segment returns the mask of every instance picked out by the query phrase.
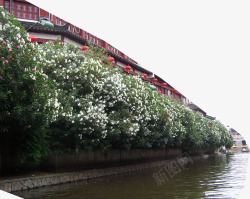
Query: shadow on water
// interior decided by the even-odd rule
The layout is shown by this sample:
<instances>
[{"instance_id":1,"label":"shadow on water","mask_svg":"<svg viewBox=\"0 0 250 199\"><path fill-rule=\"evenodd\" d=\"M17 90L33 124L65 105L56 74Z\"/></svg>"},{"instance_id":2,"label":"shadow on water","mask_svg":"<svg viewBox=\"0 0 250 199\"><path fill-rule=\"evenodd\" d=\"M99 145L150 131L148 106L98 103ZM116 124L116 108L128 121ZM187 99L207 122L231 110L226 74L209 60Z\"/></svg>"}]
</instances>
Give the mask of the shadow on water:
<instances>
[{"instance_id":1,"label":"shadow on water","mask_svg":"<svg viewBox=\"0 0 250 199\"><path fill-rule=\"evenodd\" d=\"M80 198L87 199L135 199L144 199L187 198L236 198L244 187L244 183L245 179L248 160L248 154L223 155L221 155L195 160L194 163L186 167L179 172L171 176L167 175L161 183L160 186L152 176L162 168L158 168L144 173L130 175L109 177L110 178L102 178L91 180L87 182L80 182L47 187L14 193L14 194L27 199L35 198L72 199L76 199Z\"/></svg>"}]
</instances>

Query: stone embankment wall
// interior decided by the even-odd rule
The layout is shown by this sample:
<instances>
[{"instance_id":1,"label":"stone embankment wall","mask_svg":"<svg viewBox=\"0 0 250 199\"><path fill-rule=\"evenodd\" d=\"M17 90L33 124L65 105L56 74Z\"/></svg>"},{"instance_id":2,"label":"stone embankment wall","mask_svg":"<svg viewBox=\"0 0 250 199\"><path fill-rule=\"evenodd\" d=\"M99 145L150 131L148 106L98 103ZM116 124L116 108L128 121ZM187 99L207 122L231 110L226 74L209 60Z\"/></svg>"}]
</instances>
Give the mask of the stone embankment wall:
<instances>
[{"instance_id":1,"label":"stone embankment wall","mask_svg":"<svg viewBox=\"0 0 250 199\"><path fill-rule=\"evenodd\" d=\"M176 160L180 158L185 159L186 157L183 158L180 150L169 150L164 156L165 160L142 163L135 162L140 160L136 158L140 156L136 155L126 156L133 164L131 165L111 167L105 168L86 170L75 172L71 172L55 174L48 174L39 176L35 176L20 178L0 180L0 190L8 192L12 192L30 189L42 187L46 186L55 185L72 182L82 181L97 178L110 176L115 175L119 175L145 171L149 169L152 169L165 166L171 161ZM203 154L209 154L213 151L190 151L190 153L184 153L190 155L197 155L192 157L192 161L201 158ZM156 157L158 158L164 153L159 151L157 152L147 151L149 152L144 153L144 160L150 160L152 161L152 157L150 158L150 153L154 158ZM57 166L71 160L73 161L73 156L72 158L70 155L65 157L65 160L61 157L59 158L59 162L57 158ZM93 158L99 156L90 156ZM76 159L75 162L80 161ZM190 163L187 160L186 163Z\"/></svg>"},{"instance_id":2,"label":"stone embankment wall","mask_svg":"<svg viewBox=\"0 0 250 199\"><path fill-rule=\"evenodd\" d=\"M137 172L141 172L146 170L164 166L165 165L171 160L163 160L165 161L161 161L146 163L144 163L136 165L132 165L116 167L100 169L92 170L87 170L79 172L73 172L57 174L44 176L29 177L17 179L13 179L0 181L0 189L7 192L12 192L36 188L52 185L56 185L65 183L81 181L97 178L101 177L105 177L109 176L127 174Z\"/></svg>"}]
</instances>

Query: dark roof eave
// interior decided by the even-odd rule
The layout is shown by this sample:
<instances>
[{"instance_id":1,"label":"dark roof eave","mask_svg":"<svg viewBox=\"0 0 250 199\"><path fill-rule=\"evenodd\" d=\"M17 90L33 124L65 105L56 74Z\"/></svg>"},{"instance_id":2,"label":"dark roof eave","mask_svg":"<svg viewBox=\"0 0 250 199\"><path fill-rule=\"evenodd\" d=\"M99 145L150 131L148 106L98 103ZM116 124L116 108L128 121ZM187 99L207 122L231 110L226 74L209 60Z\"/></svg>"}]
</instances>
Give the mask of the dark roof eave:
<instances>
[{"instance_id":1,"label":"dark roof eave","mask_svg":"<svg viewBox=\"0 0 250 199\"><path fill-rule=\"evenodd\" d=\"M207 118L211 120L215 120L217 118L212 116L206 115L206 116Z\"/></svg>"},{"instance_id":2,"label":"dark roof eave","mask_svg":"<svg viewBox=\"0 0 250 199\"><path fill-rule=\"evenodd\" d=\"M169 87L173 89L173 87L167 82L157 75L155 73L155 77L159 80L158 81L160 80L161 84L162 83L166 82L168 86Z\"/></svg>"},{"instance_id":3,"label":"dark roof eave","mask_svg":"<svg viewBox=\"0 0 250 199\"><path fill-rule=\"evenodd\" d=\"M29 30L30 32L47 33L56 35L61 34L59 35L65 36L71 39L73 39L78 42L84 45L87 44L87 40L86 39L81 37L66 30L64 30L53 28L48 28L40 25L36 25ZM22 22L21 20L21 24L27 29L31 26L29 22Z\"/></svg>"},{"instance_id":4,"label":"dark roof eave","mask_svg":"<svg viewBox=\"0 0 250 199\"><path fill-rule=\"evenodd\" d=\"M193 104L189 104L187 105L190 109L201 112L205 114L207 113L201 109L196 105L192 103Z\"/></svg>"},{"instance_id":5,"label":"dark roof eave","mask_svg":"<svg viewBox=\"0 0 250 199\"><path fill-rule=\"evenodd\" d=\"M108 53L109 55L114 57L116 60L121 61L126 63L135 69L141 72L145 73L149 75L153 74L152 72L132 62L118 55L117 55L114 53L110 51L108 51Z\"/></svg>"}]
</instances>

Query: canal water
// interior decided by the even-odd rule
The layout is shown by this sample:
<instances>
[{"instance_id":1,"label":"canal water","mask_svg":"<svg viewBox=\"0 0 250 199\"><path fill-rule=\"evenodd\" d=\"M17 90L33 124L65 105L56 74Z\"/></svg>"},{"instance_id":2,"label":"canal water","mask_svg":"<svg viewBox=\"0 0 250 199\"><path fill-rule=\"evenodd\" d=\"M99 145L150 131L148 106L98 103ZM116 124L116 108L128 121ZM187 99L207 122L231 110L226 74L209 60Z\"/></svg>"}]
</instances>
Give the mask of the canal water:
<instances>
[{"instance_id":1,"label":"canal water","mask_svg":"<svg viewBox=\"0 0 250 199\"><path fill-rule=\"evenodd\" d=\"M184 167L179 167L179 170L172 167L172 172L164 167L141 173L104 178L94 179L87 182L79 182L47 187L14 193L14 194L27 199L44 199L48 198L53 199L132 199L145 199L190 198L194 199L199 198L224 198L228 199L233 198L237 198L244 187L244 183L246 176L248 160L248 154L242 153L231 155L220 155L209 157L205 157L201 159L193 161L192 163Z\"/></svg>"}]
</instances>

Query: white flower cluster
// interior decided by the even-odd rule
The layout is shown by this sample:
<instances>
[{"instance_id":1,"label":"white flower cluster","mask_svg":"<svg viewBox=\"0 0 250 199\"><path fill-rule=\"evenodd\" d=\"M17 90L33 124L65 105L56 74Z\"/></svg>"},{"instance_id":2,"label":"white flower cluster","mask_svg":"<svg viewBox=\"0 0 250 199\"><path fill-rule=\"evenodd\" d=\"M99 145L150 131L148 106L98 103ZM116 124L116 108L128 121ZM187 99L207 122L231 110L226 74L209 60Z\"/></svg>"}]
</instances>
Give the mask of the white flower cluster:
<instances>
[{"instance_id":1,"label":"white flower cluster","mask_svg":"<svg viewBox=\"0 0 250 199\"><path fill-rule=\"evenodd\" d=\"M101 82L99 83L100 87L99 86L100 92L98 95L100 96L99 99L105 100L108 107L113 107L117 102L121 102L126 104L128 103L127 92L128 94L128 89L124 83L123 82L122 75L118 73L114 73L116 74L109 75Z\"/></svg>"}]
</instances>

